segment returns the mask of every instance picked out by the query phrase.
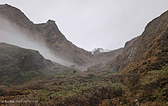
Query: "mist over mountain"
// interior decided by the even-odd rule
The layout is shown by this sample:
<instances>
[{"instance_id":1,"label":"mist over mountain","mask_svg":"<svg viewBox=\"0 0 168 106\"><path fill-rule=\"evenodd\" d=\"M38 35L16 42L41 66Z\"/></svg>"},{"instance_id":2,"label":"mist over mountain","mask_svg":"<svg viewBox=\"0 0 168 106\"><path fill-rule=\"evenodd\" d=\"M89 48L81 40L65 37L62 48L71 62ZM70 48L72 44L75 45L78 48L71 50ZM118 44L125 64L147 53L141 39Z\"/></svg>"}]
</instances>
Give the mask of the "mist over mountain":
<instances>
[{"instance_id":1,"label":"mist over mountain","mask_svg":"<svg viewBox=\"0 0 168 106\"><path fill-rule=\"evenodd\" d=\"M72 69L66 67L59 64L55 63L50 60L45 59L38 51L33 50L29 49L25 49L20 47L5 43L0 43L0 85L4 85L8 86L13 85L19 85L27 83L31 81L36 81L36 80L52 78L68 74L73 74L73 73Z\"/></svg>"},{"instance_id":2,"label":"mist over mountain","mask_svg":"<svg viewBox=\"0 0 168 106\"><path fill-rule=\"evenodd\" d=\"M20 10L7 4L0 6L0 19L1 19L0 23L1 23L0 27L1 32L0 36L1 38L1 42L4 42L31 49L38 50L44 57L53 61L69 67L72 66L80 70L86 70L88 66L89 67L95 64L98 64L102 62L106 62L113 58L114 58L114 56L110 57L106 57L102 55L98 57L99 56L94 56L91 52L86 51L74 45L74 44L67 40L65 36L61 33L56 24L54 20L49 20L45 23L35 24L28 19Z\"/></svg>"},{"instance_id":3,"label":"mist over mountain","mask_svg":"<svg viewBox=\"0 0 168 106\"><path fill-rule=\"evenodd\" d=\"M37 50L42 54L43 54L44 57L48 59L51 59L52 61L57 60L55 56L51 53L49 49L46 48L46 45L41 42L41 43L36 39L32 39L28 36L32 36L33 37L32 33L29 32L25 30L25 31L19 28L16 24L12 23L5 19L1 17L0 20L0 25L1 23L0 28L1 42L5 42L7 43L16 45L21 47ZM40 38L39 40L41 40Z\"/></svg>"},{"instance_id":4,"label":"mist over mountain","mask_svg":"<svg viewBox=\"0 0 168 106\"><path fill-rule=\"evenodd\" d=\"M140 35L126 42L124 47L111 51L105 50L101 48L94 49L94 51L90 52L78 47L66 39L59 29L54 20L49 20L44 23L35 24L28 19L20 10L7 4L3 5L0 5L0 105L12 105L16 106L20 105L31 106L37 106L41 105L48 106L106 106L141 106L167 106L168 96L168 11L165 12L158 17L149 22L145 28L144 32Z\"/></svg>"}]
</instances>

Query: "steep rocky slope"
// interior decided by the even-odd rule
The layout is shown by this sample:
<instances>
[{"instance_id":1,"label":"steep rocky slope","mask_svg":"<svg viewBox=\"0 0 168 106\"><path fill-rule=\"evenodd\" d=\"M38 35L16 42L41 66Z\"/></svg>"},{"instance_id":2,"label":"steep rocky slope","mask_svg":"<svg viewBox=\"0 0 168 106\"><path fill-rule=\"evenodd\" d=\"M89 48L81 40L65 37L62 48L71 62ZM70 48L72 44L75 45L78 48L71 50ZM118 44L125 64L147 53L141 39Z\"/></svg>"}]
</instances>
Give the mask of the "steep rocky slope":
<instances>
[{"instance_id":1,"label":"steep rocky slope","mask_svg":"<svg viewBox=\"0 0 168 106\"><path fill-rule=\"evenodd\" d=\"M96 70L94 71L99 70L100 70L104 67L105 67L107 62L111 60L114 60L116 56L117 57L121 52L122 54L123 48L119 48L121 49L118 49L106 52L100 52L100 51L98 48L97 50L93 52L94 56L96 59L96 60L93 66L87 68L89 69L86 70L93 70L91 71Z\"/></svg>"},{"instance_id":2,"label":"steep rocky slope","mask_svg":"<svg viewBox=\"0 0 168 106\"><path fill-rule=\"evenodd\" d=\"M167 65L168 61L168 53L167 49L168 35L168 11L165 12L165 13L151 21L146 27L144 31L141 36L137 37L126 43L122 53L118 56L117 56L115 60L108 63L106 67L107 69L114 70L122 72L139 72L141 73L145 71L152 70L157 70L163 68L161 67Z\"/></svg>"},{"instance_id":3,"label":"steep rocky slope","mask_svg":"<svg viewBox=\"0 0 168 106\"><path fill-rule=\"evenodd\" d=\"M106 55L101 53L97 52L99 54L91 55L93 58L93 62L96 62L95 56L100 63L102 58L106 58L107 54L108 56L115 58L110 60L102 70L103 64L96 65L92 67L100 70L96 71L94 69L78 74L76 69L75 71L57 64L45 59L36 51L28 49L25 49L3 43L0 43L0 104L5 105L11 105L15 106L22 105L28 106L32 105L37 106L41 105L66 106L72 106L76 105L83 106L143 106L167 106L168 102L168 11L160 16L149 23L145 29L142 35L135 38L131 40L126 43L124 48L117 51L112 55L107 53ZM67 43L63 36L57 37L55 33L61 33L58 31L50 31L47 29L54 30L58 27L49 27L52 25L47 26L47 24L52 24L55 26L55 22L50 20L46 23L36 25L36 30L33 29L32 32L28 28L20 27L24 31L26 30L32 33L26 36L40 36L40 39L45 41L46 45L52 49L55 45L60 45L55 47L57 51L60 51L55 55L60 55L59 52L62 53L66 52L68 56L71 50L67 51L63 45ZM67 47L74 47L73 44ZM15 86L18 84L24 84L22 85ZM31 79L36 79L33 81L29 79ZM49 36L53 34L55 36ZM114 57L119 54L116 58ZM14 86L9 85L13 84ZM28 82L30 83L23 83Z\"/></svg>"},{"instance_id":4,"label":"steep rocky slope","mask_svg":"<svg viewBox=\"0 0 168 106\"><path fill-rule=\"evenodd\" d=\"M20 10L16 8L6 4L7 5L1 5L0 8L1 8L0 13L2 17L6 19L12 23L16 24L19 28L20 30L21 28L23 32L28 33L27 35L29 38L34 40L34 39L38 42L42 42L49 47L54 54L58 57L65 61L68 61L65 65L76 65L78 69L80 69L87 66L89 64L93 62L93 56L88 52L84 50L77 47L67 40L64 35L60 32L54 21L50 20L47 21L47 23L41 24L37 24L37 25L30 21ZM63 62L62 64L64 64ZM68 63L69 61L69 64Z\"/></svg>"},{"instance_id":5,"label":"steep rocky slope","mask_svg":"<svg viewBox=\"0 0 168 106\"><path fill-rule=\"evenodd\" d=\"M90 65L94 62L94 57L91 53L80 48L79 48L65 38L65 36L61 33L53 20L48 20L47 23L42 24L38 24L36 25L38 29L42 35L44 37L48 47L56 54L56 56L62 57L60 58L70 62L69 66L70 65L75 65L76 68L83 70L85 70L86 67Z\"/></svg>"},{"instance_id":6,"label":"steep rocky slope","mask_svg":"<svg viewBox=\"0 0 168 106\"><path fill-rule=\"evenodd\" d=\"M114 50L109 51L111 50L107 51L104 51L106 52L99 50L102 48L97 49L97 50L93 52L94 56L97 60L102 62L103 63L107 62L109 59L109 58L113 59L123 51L123 48L121 48Z\"/></svg>"},{"instance_id":7,"label":"steep rocky slope","mask_svg":"<svg viewBox=\"0 0 168 106\"><path fill-rule=\"evenodd\" d=\"M102 54L101 56L95 56L90 52L84 50L76 46L65 38L65 36L61 33L56 24L55 21L51 20L49 20L45 23L39 24L35 24L28 19L20 10L7 4L3 5L0 5L0 19L2 19L10 22L10 23L14 24L14 27L18 27L18 29L22 31L25 35L22 34L22 36L26 36L32 41L38 42L41 44L47 45L45 46L50 49L50 50L59 60L60 61L56 60L54 61L67 66L72 66L78 69L82 70L86 70L86 68L95 64L101 63L102 62L106 62L113 58L118 54L113 53L108 58Z\"/></svg>"}]
</instances>

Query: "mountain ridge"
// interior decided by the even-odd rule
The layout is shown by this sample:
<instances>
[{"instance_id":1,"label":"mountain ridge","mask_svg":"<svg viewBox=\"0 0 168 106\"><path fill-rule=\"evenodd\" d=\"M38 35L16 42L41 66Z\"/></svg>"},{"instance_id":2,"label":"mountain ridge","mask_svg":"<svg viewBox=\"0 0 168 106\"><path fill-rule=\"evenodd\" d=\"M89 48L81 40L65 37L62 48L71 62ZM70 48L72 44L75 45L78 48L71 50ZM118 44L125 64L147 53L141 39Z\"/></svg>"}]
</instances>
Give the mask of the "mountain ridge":
<instances>
[{"instance_id":1,"label":"mountain ridge","mask_svg":"<svg viewBox=\"0 0 168 106\"><path fill-rule=\"evenodd\" d=\"M16 24L19 29L25 33L30 33L26 35L28 36L27 37L32 40L35 40L36 42L43 43L54 55L62 60L61 64L68 66L75 65L75 68L82 70L86 70L88 66L89 67L96 63L96 64L101 63L99 59L98 61L96 57L89 52L83 49L78 47L71 42L66 39L66 38L61 32L58 28L58 27L55 23L55 21L49 19L46 23L35 24L26 17L23 12L22 12L18 9L7 4L0 6L1 10L0 11L1 16L5 17L5 19L6 19L12 23ZM114 57L109 58L103 57L105 58L101 58L105 61L112 59Z\"/></svg>"},{"instance_id":2,"label":"mountain ridge","mask_svg":"<svg viewBox=\"0 0 168 106\"><path fill-rule=\"evenodd\" d=\"M23 27L19 26L19 23L12 23L12 21L5 23L1 16L2 11L6 11L0 5L0 36L5 37L12 38L18 42L28 43L30 46L33 41L40 44L45 43L45 45L37 46L37 43L32 45L41 48L41 46L47 46L43 50L53 53L46 53L51 55L55 53L50 59L56 56L64 56L65 59L71 61L70 67L74 68L78 67L72 62L75 61L79 66L84 64L82 63L87 61L88 66L83 66L84 68L88 67L88 71L82 72L75 69L71 69L46 59L36 50L20 48L20 47L5 43L0 43L0 104L5 105L12 105L16 106L21 105L29 106L32 105L36 106L42 105L46 106L50 105L57 106L109 106L158 106L167 106L168 102L168 10L164 13L147 24L144 31L141 35L134 38L126 42L124 47L110 52L101 52L99 51L94 55L84 50L79 48L62 36L54 21L51 20L45 23L36 25ZM24 36L31 38L29 42L23 39L19 40L17 39ZM15 22L24 22L22 19ZM36 27L36 29L29 30L34 27ZM11 32L11 33L5 33L3 32ZM20 23L24 25L26 23ZM87 67L91 65L94 66ZM7 35L11 34L11 36Z\"/></svg>"},{"instance_id":3,"label":"mountain ridge","mask_svg":"<svg viewBox=\"0 0 168 106\"><path fill-rule=\"evenodd\" d=\"M168 23L168 11L166 11L158 17L153 20L149 22L145 28L144 32L139 36L133 39L126 43L122 53L121 54L117 56L115 60L108 63L106 67L108 69L123 72L135 72L142 73L146 70L160 69L165 65L168 63L167 59L167 52L163 51L166 44L162 42L166 42L167 40L166 35L167 37L166 31L167 33ZM162 55L165 54L165 56ZM164 56L164 60L163 58Z\"/></svg>"},{"instance_id":4,"label":"mountain ridge","mask_svg":"<svg viewBox=\"0 0 168 106\"><path fill-rule=\"evenodd\" d=\"M75 73L80 73L80 71L76 70L71 69L73 68L68 68L60 64L53 62L50 60L44 58L39 52L35 50L22 48L17 46L5 43L0 42L0 78L0 86L3 85L7 86L16 85L20 85L25 84L39 80L46 80L50 79L59 78L59 77L73 75L75 70Z\"/></svg>"}]
</instances>

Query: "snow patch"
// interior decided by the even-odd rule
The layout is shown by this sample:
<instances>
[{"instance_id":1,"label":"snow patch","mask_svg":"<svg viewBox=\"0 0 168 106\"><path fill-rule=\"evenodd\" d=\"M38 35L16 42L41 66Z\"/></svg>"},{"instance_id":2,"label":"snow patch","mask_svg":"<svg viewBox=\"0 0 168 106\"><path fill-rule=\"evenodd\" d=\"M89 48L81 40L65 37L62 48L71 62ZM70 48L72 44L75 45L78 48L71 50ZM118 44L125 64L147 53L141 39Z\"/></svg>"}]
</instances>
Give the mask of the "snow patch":
<instances>
[{"instance_id":1,"label":"snow patch","mask_svg":"<svg viewBox=\"0 0 168 106\"><path fill-rule=\"evenodd\" d=\"M99 53L110 52L110 50L101 48L95 48L94 50L90 51L93 55Z\"/></svg>"}]
</instances>

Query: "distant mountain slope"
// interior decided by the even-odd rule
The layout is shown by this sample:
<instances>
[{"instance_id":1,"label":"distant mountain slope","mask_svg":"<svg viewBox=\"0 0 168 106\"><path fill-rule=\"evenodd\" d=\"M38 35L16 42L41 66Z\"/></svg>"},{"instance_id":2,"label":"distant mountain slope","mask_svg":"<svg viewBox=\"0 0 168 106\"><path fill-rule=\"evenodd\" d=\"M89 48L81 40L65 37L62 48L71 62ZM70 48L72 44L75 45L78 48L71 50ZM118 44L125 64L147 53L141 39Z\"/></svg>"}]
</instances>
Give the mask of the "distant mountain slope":
<instances>
[{"instance_id":1,"label":"distant mountain slope","mask_svg":"<svg viewBox=\"0 0 168 106\"><path fill-rule=\"evenodd\" d=\"M51 73L56 76L57 76L65 71L68 71L64 74L73 74L73 72L71 72L71 69L69 69L58 64L54 63L49 60L44 59L44 57L37 51L22 48L4 43L0 43L0 85L4 85L2 84L8 85L12 84L13 85L22 84L26 82L43 78L43 80L45 76ZM53 73L57 73L58 74L53 74ZM52 77L50 76L49 76L47 77ZM60 71L61 70L63 71Z\"/></svg>"},{"instance_id":2,"label":"distant mountain slope","mask_svg":"<svg viewBox=\"0 0 168 106\"><path fill-rule=\"evenodd\" d=\"M56 24L55 25L55 21L49 20L48 19L47 23L39 24L35 24L28 19L20 10L16 8L6 4L7 5L1 5L0 8L0 15L1 15L6 19L12 23L16 24L19 28L19 29L23 29L21 30L26 33L28 32L27 36L31 39L35 39L38 41L36 42L41 42L47 45L55 55L65 61L67 66L74 65L74 64L80 69L87 66L88 65L93 62L93 57L91 53L77 47L67 40L64 35L60 32ZM63 61L61 64L63 64L64 65ZM57 63L57 60L56 61Z\"/></svg>"},{"instance_id":3,"label":"distant mountain slope","mask_svg":"<svg viewBox=\"0 0 168 106\"><path fill-rule=\"evenodd\" d=\"M108 69L123 72L139 72L141 73L145 71L152 70L157 70L162 68L162 66L168 65L168 41L168 11L165 12L165 13L151 21L146 27L144 32L143 32L141 36L137 37L126 43L122 53L118 56L117 56L115 60L108 63L106 67Z\"/></svg>"},{"instance_id":4,"label":"distant mountain slope","mask_svg":"<svg viewBox=\"0 0 168 106\"><path fill-rule=\"evenodd\" d=\"M94 56L91 52L86 51L76 46L65 38L66 37L62 34L53 20L49 20L45 23L39 24L35 24L28 19L20 10L7 4L3 5L0 5L0 19L3 19L0 21L9 21L8 23L12 24L13 26L10 25L10 27L14 28L18 27L18 28L22 33L20 39L23 35L24 37L26 36L31 42L35 42L37 43L46 45L46 48L44 45L43 47L48 49L49 48L53 55L54 54L58 59L59 60L55 59L55 61L52 57L52 61L54 61L63 65L70 66L75 66L75 68L82 70L86 70L88 66L89 67L93 65L98 63L105 62L109 61L109 60L114 58L117 54L113 53L115 55L114 56L106 58L102 58L104 56L100 56L101 57L101 62L97 57L99 56ZM1 26L4 28L5 24L4 26ZM18 31L13 31L16 32Z\"/></svg>"},{"instance_id":5,"label":"distant mountain slope","mask_svg":"<svg viewBox=\"0 0 168 106\"><path fill-rule=\"evenodd\" d=\"M98 49L92 53L94 53L94 58L95 56L96 60L94 64L94 66L93 64L90 68L89 66L87 70L96 70L94 71L100 70L104 67L105 67L107 62L111 60L111 61L115 59L115 57L117 57L121 52L122 54L123 48L118 49L106 52L101 52L99 49L101 48Z\"/></svg>"}]
</instances>

